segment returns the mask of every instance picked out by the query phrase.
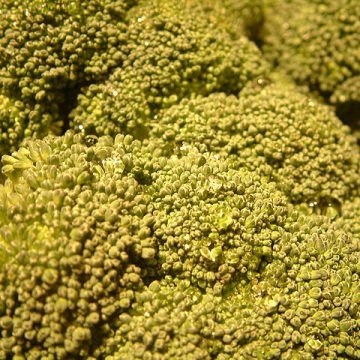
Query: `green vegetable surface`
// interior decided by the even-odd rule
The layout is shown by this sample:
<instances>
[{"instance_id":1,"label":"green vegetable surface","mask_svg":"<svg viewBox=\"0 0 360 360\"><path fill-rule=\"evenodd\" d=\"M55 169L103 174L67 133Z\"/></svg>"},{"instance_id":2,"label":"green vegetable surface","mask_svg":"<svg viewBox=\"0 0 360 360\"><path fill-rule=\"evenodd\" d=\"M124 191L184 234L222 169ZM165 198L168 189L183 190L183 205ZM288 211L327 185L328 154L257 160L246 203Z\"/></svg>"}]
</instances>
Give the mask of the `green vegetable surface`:
<instances>
[{"instance_id":1,"label":"green vegetable surface","mask_svg":"<svg viewBox=\"0 0 360 360\"><path fill-rule=\"evenodd\" d=\"M360 156L357 123L359 112L359 6L355 0L330 1L284 0L211 0L85 0L4 0L0 6L0 230L0 360L135 360L360 359Z\"/></svg>"}]
</instances>

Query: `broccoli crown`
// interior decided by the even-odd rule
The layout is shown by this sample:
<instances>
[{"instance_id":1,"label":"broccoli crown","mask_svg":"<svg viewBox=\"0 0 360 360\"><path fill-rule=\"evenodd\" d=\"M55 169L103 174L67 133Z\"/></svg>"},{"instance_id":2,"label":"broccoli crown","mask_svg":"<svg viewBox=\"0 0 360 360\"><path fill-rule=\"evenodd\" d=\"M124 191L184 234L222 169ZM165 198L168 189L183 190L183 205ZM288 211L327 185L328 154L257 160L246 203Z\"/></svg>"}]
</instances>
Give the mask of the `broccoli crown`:
<instances>
[{"instance_id":1,"label":"broccoli crown","mask_svg":"<svg viewBox=\"0 0 360 360\"><path fill-rule=\"evenodd\" d=\"M26 122L30 112L30 108L29 110L22 101L13 99L6 96L0 95L0 120L1 118L0 127L0 154L5 154L9 151L11 152L16 150L18 145L25 135Z\"/></svg>"},{"instance_id":2,"label":"broccoli crown","mask_svg":"<svg viewBox=\"0 0 360 360\"><path fill-rule=\"evenodd\" d=\"M358 76L360 71L359 64L360 59L358 53L353 51L360 46L359 30L360 30L359 14L360 9L356 0L324 1L293 0L286 4L282 1L277 1L273 7L269 6L269 14L267 18L267 30L265 34L265 51L271 59L288 72L300 83L305 83L322 93L332 95L343 82L353 77ZM292 11L296 4L298 11ZM346 97L347 93L342 95Z\"/></svg>"},{"instance_id":3,"label":"broccoli crown","mask_svg":"<svg viewBox=\"0 0 360 360\"><path fill-rule=\"evenodd\" d=\"M350 135L347 127L343 126L331 110L308 97L274 84L262 86L267 79L258 79L255 87L251 85L242 91L239 98L221 93L213 94L207 97L199 96L192 99L185 99L180 103L160 112L156 122L152 123L149 137L162 138L166 151L178 154L185 145L196 145L204 151L211 151L233 159L238 165L267 176L277 183L278 187L294 202L305 202L325 205L335 203L359 193L359 155L355 139Z\"/></svg>"},{"instance_id":4,"label":"broccoli crown","mask_svg":"<svg viewBox=\"0 0 360 360\"><path fill-rule=\"evenodd\" d=\"M272 249L271 234L278 226L282 226L286 209L286 201L283 195L275 190L275 186L256 174L237 167L235 163L221 158L215 154L203 155L197 151L190 151L184 156L171 158L165 168L155 173L153 182L148 191L152 195L154 210L154 232L158 245L159 265L163 274L170 274L177 278L190 280L201 288L229 283L240 275L257 271L263 257L271 256Z\"/></svg>"},{"instance_id":5,"label":"broccoli crown","mask_svg":"<svg viewBox=\"0 0 360 360\"><path fill-rule=\"evenodd\" d=\"M85 0L4 0L0 6L0 153L2 160L0 180L0 360L98 360L139 359L147 360L344 359L360 359L360 153L356 137L338 117L350 122L359 119L358 27L356 0L325 1L239 0ZM255 44L263 45L264 57Z\"/></svg>"},{"instance_id":6,"label":"broccoli crown","mask_svg":"<svg viewBox=\"0 0 360 360\"><path fill-rule=\"evenodd\" d=\"M286 2L281 0L268 2L265 15L264 46L264 53L275 65L292 76L298 83L307 85L311 90L319 92L324 98L341 109L346 104L350 103L351 109L344 118L350 115L352 111L357 111L356 122L360 118L358 112L360 88L360 55L358 50L360 46L360 7L357 0L323 1L293 0Z\"/></svg>"},{"instance_id":7,"label":"broccoli crown","mask_svg":"<svg viewBox=\"0 0 360 360\"><path fill-rule=\"evenodd\" d=\"M169 1L153 1L133 8L129 14L130 22L127 33L130 52L123 64L105 82L91 86L79 96L77 105L71 115L73 128L83 130L89 134L104 135L113 135L119 132L130 133L139 138L146 136L146 125L154 120L158 111L177 103L183 98L196 94L207 95L216 91L237 94L247 82L267 72L267 66L255 45L244 37L233 39L227 32L208 21L207 17L200 13L195 18L190 10L182 7L184 3L173 0Z\"/></svg>"},{"instance_id":8,"label":"broccoli crown","mask_svg":"<svg viewBox=\"0 0 360 360\"><path fill-rule=\"evenodd\" d=\"M18 151L11 156L3 156L3 171L9 178L1 187L0 238L0 326L2 336L0 340L0 359L12 354L27 359L51 358L68 359L87 356L100 338L108 331L107 326L110 319L129 307L134 297L134 292L142 286L142 277L151 276L151 266L156 251L150 235L149 225L153 220L148 211L150 196L144 193L141 184L156 166L157 151L154 146L142 147L128 136L118 136L114 139L102 138L94 145L86 145L86 139L68 133L62 138L49 137L44 141L29 141Z\"/></svg>"},{"instance_id":9,"label":"broccoli crown","mask_svg":"<svg viewBox=\"0 0 360 360\"><path fill-rule=\"evenodd\" d=\"M70 131L62 137L48 137L43 140L28 140L13 156L3 156L3 170L8 180L1 186L0 239L1 258L0 295L1 357L6 359L11 354L20 359L58 358L157 359L163 358L234 359L287 356L291 358L322 359L360 355L357 346L359 287L359 200L342 201L342 209L330 208L323 214L305 204L292 205L272 180L240 166L231 158L226 159L216 152L203 152L187 144L178 155L166 155L157 139L142 142L120 134L116 138L75 135Z\"/></svg>"},{"instance_id":10,"label":"broccoli crown","mask_svg":"<svg viewBox=\"0 0 360 360\"><path fill-rule=\"evenodd\" d=\"M264 19L263 0L244 0L240 1L236 0L185 0L185 4L191 8L194 11L200 12L206 16L210 22L214 23L222 28L227 30L232 37L236 38L242 35L244 35L253 40L258 40Z\"/></svg>"},{"instance_id":11,"label":"broccoli crown","mask_svg":"<svg viewBox=\"0 0 360 360\"><path fill-rule=\"evenodd\" d=\"M272 255L269 251L253 277L241 277L228 288L217 286L203 291L186 280L166 276L162 281L154 281L139 292L129 311L119 317L116 330L99 349L107 360L128 359L270 359L284 358L297 359L334 359L359 358L358 340L359 269L359 232L352 233L343 230L354 225L354 216L345 216L338 222L332 222L331 218L321 215L310 214L308 208L290 208L284 219L284 226L271 232ZM359 212L358 205L351 204L348 210Z\"/></svg>"},{"instance_id":12,"label":"broccoli crown","mask_svg":"<svg viewBox=\"0 0 360 360\"><path fill-rule=\"evenodd\" d=\"M120 65L126 52L123 42L123 35L126 30L126 11L136 2L131 0L104 1L94 0L82 1L58 0L48 1L42 0L28 1L6 0L1 2L0 39L0 92L15 101L22 101L24 105L19 107L17 102L13 104L9 114L10 122L17 123L17 117L13 117L11 113L22 112L24 116L24 122L20 129L9 127L7 131L12 141L1 137L0 148L7 148L5 153L16 150L13 145L18 146L20 142L14 139L32 136L41 137L62 127L57 125L66 122L68 113L81 86L98 81L107 77L112 68ZM23 107L29 109L24 114Z\"/></svg>"}]
</instances>

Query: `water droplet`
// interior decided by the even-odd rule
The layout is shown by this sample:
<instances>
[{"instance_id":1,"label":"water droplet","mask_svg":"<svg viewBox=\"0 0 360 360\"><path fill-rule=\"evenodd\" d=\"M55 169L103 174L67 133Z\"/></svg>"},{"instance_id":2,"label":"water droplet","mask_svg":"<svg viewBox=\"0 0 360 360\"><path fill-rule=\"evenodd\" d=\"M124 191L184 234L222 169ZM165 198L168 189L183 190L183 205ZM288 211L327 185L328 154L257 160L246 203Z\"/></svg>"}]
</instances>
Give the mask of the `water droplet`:
<instances>
[{"instance_id":1,"label":"water droplet","mask_svg":"<svg viewBox=\"0 0 360 360\"><path fill-rule=\"evenodd\" d=\"M208 184L211 189L215 191L217 191L221 189L222 187L222 181L216 177L214 176L210 176L208 179Z\"/></svg>"},{"instance_id":2,"label":"water droplet","mask_svg":"<svg viewBox=\"0 0 360 360\"><path fill-rule=\"evenodd\" d=\"M144 19L144 16L140 16L140 18L139 16L137 20L140 24Z\"/></svg>"},{"instance_id":3,"label":"water droplet","mask_svg":"<svg viewBox=\"0 0 360 360\"><path fill-rule=\"evenodd\" d=\"M185 143L184 142L180 148L180 151L187 152L185 151L190 151L193 147L190 145Z\"/></svg>"}]
</instances>

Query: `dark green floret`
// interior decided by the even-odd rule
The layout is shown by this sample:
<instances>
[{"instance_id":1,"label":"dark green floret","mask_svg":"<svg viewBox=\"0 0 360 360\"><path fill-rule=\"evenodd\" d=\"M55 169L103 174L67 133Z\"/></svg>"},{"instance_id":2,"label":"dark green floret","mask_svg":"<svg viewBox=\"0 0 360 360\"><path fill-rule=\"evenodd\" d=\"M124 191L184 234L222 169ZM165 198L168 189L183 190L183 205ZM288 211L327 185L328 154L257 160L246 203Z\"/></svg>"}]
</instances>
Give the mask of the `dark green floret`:
<instances>
[{"instance_id":1,"label":"dark green floret","mask_svg":"<svg viewBox=\"0 0 360 360\"><path fill-rule=\"evenodd\" d=\"M265 0L265 29L263 34L264 42L263 50L268 59L277 67L291 76L298 84L307 86L310 90L318 93L328 102L334 105L343 120L358 130L360 122L359 110L360 106L360 55L358 50L360 46L360 8L358 0L322 1L297 0L285 1L281 0L271 1Z\"/></svg>"},{"instance_id":2,"label":"dark green floret","mask_svg":"<svg viewBox=\"0 0 360 360\"><path fill-rule=\"evenodd\" d=\"M102 135L114 135L120 132L130 133L138 138L146 137L146 126L155 120L159 109L167 108L194 94L205 96L214 92L221 91L231 94L237 94L249 81L267 72L268 68L259 51L253 43L243 36L233 40L228 32L212 23L201 12L196 16L186 8L182 2L172 1L151 1L132 9L129 16L131 18L127 34L130 52L123 64L103 83L92 85L79 96L77 106L71 114L73 128L89 134Z\"/></svg>"},{"instance_id":3,"label":"dark green floret","mask_svg":"<svg viewBox=\"0 0 360 360\"><path fill-rule=\"evenodd\" d=\"M49 1L41 0L30 1L4 0L0 6L1 17L0 22L0 93L4 96L10 98L11 108L7 115L10 127L1 126L1 133L8 132L9 139L3 136L0 140L1 155L15 150L24 137L42 137L49 133L60 134L62 129L67 126L68 114L75 103L77 94L81 87L108 77L110 72L124 61L126 52L124 44L124 34L126 30L126 14L129 8L136 3L132 0L90 0L86 1L54 0ZM21 112L22 124L18 126L18 118L16 114Z\"/></svg>"}]
</instances>

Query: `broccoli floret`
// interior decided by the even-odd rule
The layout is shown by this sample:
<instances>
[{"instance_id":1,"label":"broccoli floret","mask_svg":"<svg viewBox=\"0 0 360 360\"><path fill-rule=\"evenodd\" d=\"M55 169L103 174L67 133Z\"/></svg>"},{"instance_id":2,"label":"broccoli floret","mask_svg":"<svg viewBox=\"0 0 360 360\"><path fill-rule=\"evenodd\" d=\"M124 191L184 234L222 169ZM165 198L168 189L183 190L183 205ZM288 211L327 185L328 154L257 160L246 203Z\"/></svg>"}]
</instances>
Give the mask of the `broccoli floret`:
<instances>
[{"instance_id":1,"label":"broccoli floret","mask_svg":"<svg viewBox=\"0 0 360 360\"><path fill-rule=\"evenodd\" d=\"M22 111L22 106L17 107L20 100L28 110L24 115L24 122L21 128L16 130L10 127L7 132L12 139L33 136L42 137L56 128L60 130L66 126L67 116L81 87L108 77L111 69L121 64L125 57L126 49L123 36L126 30L126 12L136 2L131 0L104 1L92 0L85 1L55 0L50 1L40 0L31 1L3 0L0 6L1 15L0 24L0 92L11 99L13 108L8 115L10 123L18 121L11 115ZM6 154L15 150L10 142ZM19 146L19 141L14 141L15 145Z\"/></svg>"},{"instance_id":2,"label":"broccoli floret","mask_svg":"<svg viewBox=\"0 0 360 360\"><path fill-rule=\"evenodd\" d=\"M1 95L0 96L0 154L4 154L10 151L11 152L16 150L18 145L25 135L26 123L27 119L29 115L30 111L20 100L12 100L11 98Z\"/></svg>"},{"instance_id":3,"label":"broccoli floret","mask_svg":"<svg viewBox=\"0 0 360 360\"><path fill-rule=\"evenodd\" d=\"M42 141L27 141L23 147L12 155L3 157L3 171L9 179L0 188L0 327L1 331L0 348L0 358L5 359L11 356L27 359L75 359L88 356L107 331L112 319L130 306L136 290L142 287L144 278L151 277L156 249L149 230L154 218L148 211L151 197L144 192L141 183L146 183L152 171L159 166L156 146L141 147L139 143L130 138L119 135L114 139L102 138L93 146L94 138L87 139L68 133L62 137L49 137Z\"/></svg>"},{"instance_id":4,"label":"broccoli floret","mask_svg":"<svg viewBox=\"0 0 360 360\"><path fill-rule=\"evenodd\" d=\"M356 138L337 116L351 122L359 120L359 55L350 48L358 45L356 0L287 0L114 0L4 0L0 6L0 153L2 160L0 183L0 360L142 359L146 360L345 359L360 359L360 222L360 154ZM264 41L265 58L255 44Z\"/></svg>"},{"instance_id":5,"label":"broccoli floret","mask_svg":"<svg viewBox=\"0 0 360 360\"><path fill-rule=\"evenodd\" d=\"M118 320L118 329L103 345L97 355L108 360L150 359L154 360L167 359L209 359L207 346L210 345L205 338L201 335L199 326L202 322L195 316L206 315L215 307L215 303L209 305L207 309L198 309L204 305L203 296L200 290L185 281L181 281L176 284L164 280L153 282L136 296L137 301L127 314L122 314Z\"/></svg>"},{"instance_id":6,"label":"broccoli floret","mask_svg":"<svg viewBox=\"0 0 360 360\"><path fill-rule=\"evenodd\" d=\"M161 359L212 359L274 358L325 359L358 355L357 345L359 289L359 230L357 222L360 211L358 197L344 201L341 208L329 207L319 212L306 204L292 205L272 181L238 165L234 158L225 158L216 153L200 151L194 146L184 146L181 154L166 156L157 140L135 141L129 136L105 137L87 137L69 132L64 136L27 141L23 147L12 155L3 157L3 171L9 178L1 188L0 235L0 325L1 329L0 356L33 359L44 357L64 359L86 358L93 359Z\"/></svg>"},{"instance_id":7,"label":"broccoli floret","mask_svg":"<svg viewBox=\"0 0 360 360\"><path fill-rule=\"evenodd\" d=\"M191 285L189 281L167 276L161 281L155 281L140 291L128 312L119 317L116 330L99 349L99 353L107 360L128 359L275 359L357 359L360 355L358 348L359 264L359 236L343 230L343 223L348 218L333 223L330 217L313 214L310 208L289 208L285 215L283 228L275 230L271 235L273 254L262 260L263 264L252 278L240 277L228 288L215 287L202 291Z\"/></svg>"},{"instance_id":8,"label":"broccoli floret","mask_svg":"<svg viewBox=\"0 0 360 360\"><path fill-rule=\"evenodd\" d=\"M232 37L237 38L242 35L245 35L252 40L258 41L260 35L259 33L262 28L264 20L264 11L263 0L200 0L186 0L186 5L190 6L193 11L201 12L207 17L209 21L226 30L230 33Z\"/></svg>"},{"instance_id":9,"label":"broccoli floret","mask_svg":"<svg viewBox=\"0 0 360 360\"><path fill-rule=\"evenodd\" d=\"M304 95L297 94L292 88L288 90L281 86L275 85L261 86L267 79L258 79L256 87L250 86L242 91L239 98L219 93L205 97L199 96L193 99L184 99L181 103L159 112L157 121L151 124L150 137L163 139L165 149L170 153L179 153L182 147L188 145L197 145L204 151L215 152L224 157L232 157L238 165L267 176L277 183L278 187L294 202L323 203L337 202L359 193L359 154L355 139L349 134L349 129L340 122L329 108Z\"/></svg>"},{"instance_id":10,"label":"broccoli floret","mask_svg":"<svg viewBox=\"0 0 360 360\"><path fill-rule=\"evenodd\" d=\"M104 135L114 135L120 132L130 133L138 138L146 137L148 124L156 119L156 115L159 110L177 103L184 97L190 97L192 93L205 95L218 91L237 94L247 82L267 72L267 66L256 46L244 37L233 40L231 36L220 27L216 26L200 13L194 17L193 13L183 6L183 2L174 0L152 1L132 9L129 14L130 22L127 34L130 52L122 66L115 71L106 82L96 85L91 85L78 99L78 105L72 113L72 127L89 134Z\"/></svg>"},{"instance_id":11,"label":"broccoli floret","mask_svg":"<svg viewBox=\"0 0 360 360\"><path fill-rule=\"evenodd\" d=\"M360 56L357 50L360 46L360 8L358 0L323 1L295 0L287 1L278 0L264 2L268 4L265 11L266 23L264 33L264 53L271 60L273 64L292 76L298 83L307 85L310 90L318 92L328 101L337 107L345 122L355 122L354 126L358 128L360 121L359 113L360 73ZM358 112L355 119L348 118L354 110ZM342 110L344 105L351 106L345 114Z\"/></svg>"},{"instance_id":12,"label":"broccoli floret","mask_svg":"<svg viewBox=\"0 0 360 360\"><path fill-rule=\"evenodd\" d=\"M186 153L180 157L171 157L165 167L154 174L152 183L147 192L152 196L154 222L153 230L158 246L158 263L161 268L160 274L166 275L171 274L174 278L187 279L201 288L224 285L243 275L250 277L258 270L264 258L271 257L272 249L271 233L282 225L286 211L286 198L275 188L275 184L245 169L238 169L235 162L227 161L216 154L203 154L190 148L182 150Z\"/></svg>"}]
</instances>

